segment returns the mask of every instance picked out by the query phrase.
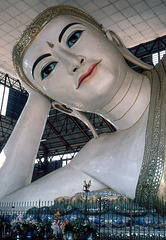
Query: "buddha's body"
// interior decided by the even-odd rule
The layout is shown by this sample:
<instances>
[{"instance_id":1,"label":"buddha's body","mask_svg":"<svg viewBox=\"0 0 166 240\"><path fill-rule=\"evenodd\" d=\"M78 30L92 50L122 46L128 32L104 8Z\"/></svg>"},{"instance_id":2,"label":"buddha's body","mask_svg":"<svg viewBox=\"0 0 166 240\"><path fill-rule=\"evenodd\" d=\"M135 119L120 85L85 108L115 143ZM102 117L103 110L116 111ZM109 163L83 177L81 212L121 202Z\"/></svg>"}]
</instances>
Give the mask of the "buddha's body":
<instances>
[{"instance_id":1,"label":"buddha's body","mask_svg":"<svg viewBox=\"0 0 166 240\"><path fill-rule=\"evenodd\" d=\"M143 158L145 134L144 133L147 115L146 113L143 119L132 128L119 132L101 135L98 139L92 139L78 154L72 161L72 162L65 167L55 171L38 180L18 191L2 199L4 201L14 202L21 201L38 201L39 199L43 201L53 201L55 197L66 196L72 196L76 193L82 191L83 182L91 180L92 182L91 190L97 190L107 188L111 188L120 193L123 193L130 197L134 198L136 187L141 166L141 159ZM133 151L129 153L129 149Z\"/></svg>"},{"instance_id":2,"label":"buddha's body","mask_svg":"<svg viewBox=\"0 0 166 240\"><path fill-rule=\"evenodd\" d=\"M116 107L124 109L125 108L124 112L121 114L125 116L124 121L122 116L121 120L119 130L113 133L101 135L96 139L92 139L77 155L67 166L53 172L29 185L31 177L32 171L27 171L31 156L33 153L32 151L30 155L30 149L32 149L32 142L29 143L29 153L26 160L19 156L13 156L14 159L18 160L18 165L23 167L20 169L15 169L17 177L13 174L4 176L1 181L7 181L9 188L4 188L4 191L12 192L16 185L15 178L17 178L18 184L20 184L21 189L3 198L2 201L23 201L52 200L57 197L64 196L70 196L82 190L83 180L91 180L92 182L91 190L95 190L107 188L111 188L116 192L125 194L134 199L138 179L141 167L144 151L146 126L148 115L148 107L150 95L150 84L148 78L145 76L137 75L137 82L131 76L136 74L132 70L127 73L128 81L125 80L120 89L120 94L117 93L115 97L117 106L113 109L115 113ZM33 116L29 113L35 108L34 102L38 105L36 98L39 97L36 93L32 93L29 101L18 124L22 121L24 130L27 129L32 128L32 121L33 123L34 131L36 131L35 138L40 138L37 135L36 125L40 126L41 130L45 125L41 122L41 117L46 113L45 118L43 116L43 122L47 115L50 106L47 99L43 98L44 102L37 113ZM22 135L21 142L17 142L19 149L21 149L20 143L24 145L24 143L27 139L27 134L32 137L30 132ZM19 125L13 134L14 144L16 144L15 140L22 130ZM137 112L131 119L131 114L127 119L128 109L132 112L136 104ZM13 166L6 162L6 167L9 173L12 171ZM19 173L24 173L26 168L27 178ZM22 148L22 151L28 151L28 146ZM130 99L127 106L125 99L126 98ZM14 161L14 166L17 166L17 160ZM107 113L107 121L110 114L112 113ZM23 184L27 184L28 179L28 186L24 187ZM34 117L36 124L34 124L33 117ZM123 86L123 95L121 90ZM137 104L143 102L145 104ZM116 105L113 101L112 105ZM116 118L120 118L118 114ZM111 106L111 105L111 101L108 105ZM122 104L124 100L125 105ZM34 147L34 139L33 144L33 149ZM116 115L114 114L114 120Z\"/></svg>"}]
</instances>

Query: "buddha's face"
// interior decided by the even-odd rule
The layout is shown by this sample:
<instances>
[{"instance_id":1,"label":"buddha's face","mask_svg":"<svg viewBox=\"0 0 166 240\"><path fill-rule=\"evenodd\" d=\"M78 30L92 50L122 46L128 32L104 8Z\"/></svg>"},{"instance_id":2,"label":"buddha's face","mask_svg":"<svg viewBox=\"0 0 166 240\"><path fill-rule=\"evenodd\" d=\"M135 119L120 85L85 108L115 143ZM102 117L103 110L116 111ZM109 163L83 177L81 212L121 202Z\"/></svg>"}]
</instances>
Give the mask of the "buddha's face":
<instances>
[{"instance_id":1,"label":"buddha's face","mask_svg":"<svg viewBox=\"0 0 166 240\"><path fill-rule=\"evenodd\" d=\"M103 107L116 93L125 75L124 60L119 52L110 40L100 31L89 24L76 18L68 16L62 16L52 21L41 33L29 48L24 57L23 62L23 68L25 73L29 80L48 96L53 99L83 111L91 111L95 112Z\"/></svg>"}]
</instances>

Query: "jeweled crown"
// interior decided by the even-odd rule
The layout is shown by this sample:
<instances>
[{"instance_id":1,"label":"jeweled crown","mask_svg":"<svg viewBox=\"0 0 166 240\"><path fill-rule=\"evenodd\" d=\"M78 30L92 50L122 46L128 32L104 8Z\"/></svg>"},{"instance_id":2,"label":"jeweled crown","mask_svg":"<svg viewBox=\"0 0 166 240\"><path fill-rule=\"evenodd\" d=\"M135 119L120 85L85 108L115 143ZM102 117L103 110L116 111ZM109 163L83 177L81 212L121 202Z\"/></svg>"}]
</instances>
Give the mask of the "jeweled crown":
<instances>
[{"instance_id":1,"label":"jeweled crown","mask_svg":"<svg viewBox=\"0 0 166 240\"><path fill-rule=\"evenodd\" d=\"M22 62L24 55L31 44L33 42L46 26L56 18L60 16L73 16L82 20L83 21L87 22L92 25L99 30L104 33L104 30L102 26L94 19L89 15L83 11L74 7L69 6L65 5L58 5L56 6L50 7L46 9L37 16L33 21L25 30L18 41L15 45L12 52L12 56L13 62L15 69L21 80L25 82L31 87L37 90L38 90L34 84L28 79L24 73L22 66Z\"/></svg>"}]
</instances>

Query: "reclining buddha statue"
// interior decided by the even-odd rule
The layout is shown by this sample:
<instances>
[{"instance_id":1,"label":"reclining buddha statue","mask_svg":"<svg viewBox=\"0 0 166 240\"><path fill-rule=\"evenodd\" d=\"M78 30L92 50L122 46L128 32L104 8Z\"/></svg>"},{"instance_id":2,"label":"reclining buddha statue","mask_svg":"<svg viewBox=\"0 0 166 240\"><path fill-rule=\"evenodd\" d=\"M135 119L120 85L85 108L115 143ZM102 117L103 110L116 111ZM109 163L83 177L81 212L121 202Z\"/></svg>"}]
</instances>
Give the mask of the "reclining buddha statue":
<instances>
[{"instance_id":1,"label":"reclining buddha statue","mask_svg":"<svg viewBox=\"0 0 166 240\"><path fill-rule=\"evenodd\" d=\"M70 6L59 5L49 8L40 13L25 30L14 47L12 52L14 66L20 80L25 88L29 93L29 98L13 131L1 154L0 161L0 177L1 185L0 198L2 202L29 201L49 201L61 196L72 196L76 193L81 191L84 180L92 182L91 190L109 189L133 199L145 207L152 205L164 212L166 185L165 142L166 85L165 68L165 57L160 63L154 67L144 63L131 54L124 45L121 39L112 30L106 30L90 16L81 10ZM39 145L51 106L66 113L79 118L92 130L94 137L85 145L71 162L66 166L50 173L36 181L31 183L33 168ZM116 129L116 131L98 136L89 120L85 117L84 112L89 112L97 114L109 121ZM143 74L138 73L128 66L126 59L145 69Z\"/></svg>"}]
</instances>

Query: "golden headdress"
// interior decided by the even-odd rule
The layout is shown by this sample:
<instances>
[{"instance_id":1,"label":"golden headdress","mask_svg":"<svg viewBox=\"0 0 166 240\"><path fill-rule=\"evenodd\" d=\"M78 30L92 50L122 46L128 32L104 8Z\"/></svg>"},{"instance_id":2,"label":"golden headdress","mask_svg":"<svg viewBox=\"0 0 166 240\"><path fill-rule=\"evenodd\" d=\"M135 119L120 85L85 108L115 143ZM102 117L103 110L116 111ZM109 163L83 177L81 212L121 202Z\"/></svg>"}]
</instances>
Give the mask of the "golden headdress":
<instances>
[{"instance_id":1,"label":"golden headdress","mask_svg":"<svg viewBox=\"0 0 166 240\"><path fill-rule=\"evenodd\" d=\"M40 92L32 82L28 79L24 73L22 66L23 57L31 44L40 34L46 26L56 18L60 16L73 16L92 25L99 30L104 33L104 29L103 29L102 25L98 24L93 18L86 13L81 10L74 7L63 5L58 5L56 6L50 7L46 9L37 16L33 21L25 30L21 36L19 40L15 45L12 53L13 63L16 71L21 80L22 80L28 84L31 88L35 89Z\"/></svg>"}]
</instances>

